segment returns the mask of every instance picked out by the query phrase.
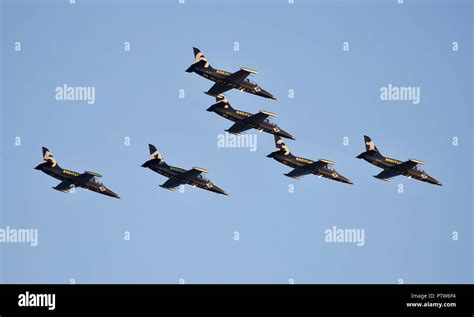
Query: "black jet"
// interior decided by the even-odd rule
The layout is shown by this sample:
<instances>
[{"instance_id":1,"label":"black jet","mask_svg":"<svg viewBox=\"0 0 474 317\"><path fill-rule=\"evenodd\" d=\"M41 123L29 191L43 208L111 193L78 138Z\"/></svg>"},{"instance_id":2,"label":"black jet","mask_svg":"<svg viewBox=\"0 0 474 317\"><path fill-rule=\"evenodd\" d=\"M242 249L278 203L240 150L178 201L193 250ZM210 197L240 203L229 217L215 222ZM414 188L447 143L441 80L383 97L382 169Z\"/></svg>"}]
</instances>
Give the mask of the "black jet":
<instances>
[{"instance_id":1,"label":"black jet","mask_svg":"<svg viewBox=\"0 0 474 317\"><path fill-rule=\"evenodd\" d=\"M44 162L35 167L35 169L39 170L61 181L57 186L52 188L62 192L67 192L76 187L81 187L87 190L91 190L101 194L117 198L121 198L118 195L106 187L98 178L103 176L94 172L86 171L82 174L61 168L57 163L51 152L47 148L43 147L42 149Z\"/></svg>"},{"instance_id":2,"label":"black jet","mask_svg":"<svg viewBox=\"0 0 474 317\"><path fill-rule=\"evenodd\" d=\"M150 160L146 161L142 166L169 178L164 184L158 186L174 191L179 185L187 184L217 193L219 194L228 195L225 191L213 184L212 182L200 174L204 173L208 173L208 171L202 168L194 167L192 169L188 170L168 165L164 160L163 156L159 153L154 145L149 144Z\"/></svg>"},{"instance_id":3,"label":"black jet","mask_svg":"<svg viewBox=\"0 0 474 317\"><path fill-rule=\"evenodd\" d=\"M233 134L239 134L250 129L254 129L294 140L293 136L287 132L281 129L267 118L277 116L271 112L261 111L256 114L253 114L235 109L231 106L226 97L222 95L218 95L216 98L216 103L209 107L207 111L213 112L236 123L226 131Z\"/></svg>"},{"instance_id":4,"label":"black jet","mask_svg":"<svg viewBox=\"0 0 474 317\"><path fill-rule=\"evenodd\" d=\"M272 158L281 163L289 166L295 169L284 175L295 179L298 179L305 175L313 174L322 177L348 184L353 184L351 180L343 176L330 166L335 164L335 162L323 159L315 161L300 157L297 157L293 155L280 137L275 136L275 143L277 151L271 153L266 157Z\"/></svg>"},{"instance_id":5,"label":"black jet","mask_svg":"<svg viewBox=\"0 0 474 317\"><path fill-rule=\"evenodd\" d=\"M383 156L379 151L370 137L364 136L366 151L357 156L357 158L366 160L366 161L383 169L383 171L377 175L374 175L375 178L386 181L395 176L402 175L436 185L442 186L441 182L428 175L425 171L417 167L418 164L426 164L425 162L414 159L410 159L404 162L391 158Z\"/></svg>"},{"instance_id":6,"label":"black jet","mask_svg":"<svg viewBox=\"0 0 474 317\"><path fill-rule=\"evenodd\" d=\"M255 83L247 78L250 74L254 74L258 73L254 70L246 68L242 68L236 72L232 73L226 71L215 69L211 66L201 51L193 47L195 59L195 63L190 66L186 71L190 73L194 72L203 77L215 82L215 84L205 93L212 96L216 96L234 88L243 91L260 96L276 100L274 96L260 87Z\"/></svg>"}]
</instances>

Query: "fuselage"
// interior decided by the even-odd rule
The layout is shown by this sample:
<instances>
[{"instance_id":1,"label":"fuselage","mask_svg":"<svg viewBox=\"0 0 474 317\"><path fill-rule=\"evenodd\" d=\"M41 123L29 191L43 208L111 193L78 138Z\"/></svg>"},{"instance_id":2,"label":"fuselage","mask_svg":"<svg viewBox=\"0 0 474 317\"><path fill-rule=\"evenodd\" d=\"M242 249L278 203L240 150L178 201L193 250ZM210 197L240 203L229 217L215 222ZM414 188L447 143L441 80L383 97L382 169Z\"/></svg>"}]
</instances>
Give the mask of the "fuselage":
<instances>
[{"instance_id":1,"label":"fuselage","mask_svg":"<svg viewBox=\"0 0 474 317\"><path fill-rule=\"evenodd\" d=\"M246 121L246 119L250 118L253 114L244 111L238 110L220 105L221 106L215 106L212 110L217 114L229 120L237 123L238 122L242 123L252 128L272 134L277 135L284 138L295 139L292 135L285 131L281 129L275 124L270 121L271 120L266 119L262 122L258 124L254 124L250 122Z\"/></svg>"},{"instance_id":2,"label":"fuselage","mask_svg":"<svg viewBox=\"0 0 474 317\"><path fill-rule=\"evenodd\" d=\"M240 84L236 84L226 79L231 75L231 73L223 70L215 69L211 67L205 67L195 65L194 70L197 74L205 78L218 83L223 83L232 87L233 88L247 92L253 94L272 99L276 99L274 96L260 87L255 83L247 79L243 80Z\"/></svg>"},{"instance_id":3,"label":"fuselage","mask_svg":"<svg viewBox=\"0 0 474 317\"><path fill-rule=\"evenodd\" d=\"M190 179L186 179L180 178L180 175L187 171L187 170L178 167L172 166L160 161L159 159L151 159L143 164L142 167L147 167L153 171L169 178L178 178L182 183L197 187L214 192L227 195L225 191L215 185L209 180L205 178L201 175L194 177Z\"/></svg>"},{"instance_id":4,"label":"fuselage","mask_svg":"<svg viewBox=\"0 0 474 317\"><path fill-rule=\"evenodd\" d=\"M327 165L320 167L315 168L311 166L315 161L308 159L300 157L295 156L290 153L286 154L284 151L276 151L268 155L268 156L283 164L293 168L297 168L309 171L310 173L315 175L333 180L339 181L345 183L352 184L352 182L347 178L338 173L335 169L332 168Z\"/></svg>"},{"instance_id":5,"label":"fuselage","mask_svg":"<svg viewBox=\"0 0 474 317\"><path fill-rule=\"evenodd\" d=\"M368 162L383 169L390 169L395 171L402 175L406 176L410 178L414 178L418 180L436 185L442 185L439 181L429 175L423 170L416 167L409 169L405 171L403 170L397 169L397 166L405 162L399 160L384 156L377 152L372 152L368 151L361 154L357 157L363 159Z\"/></svg>"},{"instance_id":6,"label":"fuselage","mask_svg":"<svg viewBox=\"0 0 474 317\"><path fill-rule=\"evenodd\" d=\"M71 170L64 169L58 166L59 165L53 166L48 162L44 162L46 163L39 164L35 169L39 170L50 176L55 178L61 181L67 181L71 182L71 188L79 187L112 197L119 198L119 196L108 188L94 177L94 178L83 183L78 182L74 179L81 174Z\"/></svg>"}]
</instances>

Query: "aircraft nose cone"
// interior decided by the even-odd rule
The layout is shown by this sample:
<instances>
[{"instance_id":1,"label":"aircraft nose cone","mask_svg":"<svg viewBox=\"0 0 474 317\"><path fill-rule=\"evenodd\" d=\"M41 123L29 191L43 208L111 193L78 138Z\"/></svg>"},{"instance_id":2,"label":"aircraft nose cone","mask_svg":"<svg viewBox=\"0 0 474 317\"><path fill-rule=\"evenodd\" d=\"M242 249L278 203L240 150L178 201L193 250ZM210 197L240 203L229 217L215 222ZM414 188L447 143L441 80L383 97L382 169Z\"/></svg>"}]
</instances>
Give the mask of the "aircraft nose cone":
<instances>
[{"instance_id":1,"label":"aircraft nose cone","mask_svg":"<svg viewBox=\"0 0 474 317\"><path fill-rule=\"evenodd\" d=\"M351 180L343 176L339 175L340 180L345 183L350 184L352 185L353 183Z\"/></svg>"},{"instance_id":2,"label":"aircraft nose cone","mask_svg":"<svg viewBox=\"0 0 474 317\"><path fill-rule=\"evenodd\" d=\"M214 185L215 186L211 189L215 192L219 194L226 195L226 196L229 194L222 189Z\"/></svg>"},{"instance_id":3,"label":"aircraft nose cone","mask_svg":"<svg viewBox=\"0 0 474 317\"><path fill-rule=\"evenodd\" d=\"M260 92L260 95L266 98L273 99L271 100L276 100L276 97L272 95L272 94L267 91L262 89Z\"/></svg>"},{"instance_id":4,"label":"aircraft nose cone","mask_svg":"<svg viewBox=\"0 0 474 317\"><path fill-rule=\"evenodd\" d=\"M223 190L219 188L218 191L218 193L224 195L228 196L228 193Z\"/></svg>"},{"instance_id":5,"label":"aircraft nose cone","mask_svg":"<svg viewBox=\"0 0 474 317\"><path fill-rule=\"evenodd\" d=\"M289 133L283 130L280 130L279 133L276 134L284 138L287 138L293 140L295 140L295 138Z\"/></svg>"},{"instance_id":6,"label":"aircraft nose cone","mask_svg":"<svg viewBox=\"0 0 474 317\"><path fill-rule=\"evenodd\" d=\"M121 197L119 195L112 191L108 189L106 189L106 195L116 198L120 199Z\"/></svg>"},{"instance_id":7,"label":"aircraft nose cone","mask_svg":"<svg viewBox=\"0 0 474 317\"><path fill-rule=\"evenodd\" d=\"M440 186L442 186L442 183L439 181L431 177L431 179L430 179L433 185L434 184Z\"/></svg>"}]
</instances>

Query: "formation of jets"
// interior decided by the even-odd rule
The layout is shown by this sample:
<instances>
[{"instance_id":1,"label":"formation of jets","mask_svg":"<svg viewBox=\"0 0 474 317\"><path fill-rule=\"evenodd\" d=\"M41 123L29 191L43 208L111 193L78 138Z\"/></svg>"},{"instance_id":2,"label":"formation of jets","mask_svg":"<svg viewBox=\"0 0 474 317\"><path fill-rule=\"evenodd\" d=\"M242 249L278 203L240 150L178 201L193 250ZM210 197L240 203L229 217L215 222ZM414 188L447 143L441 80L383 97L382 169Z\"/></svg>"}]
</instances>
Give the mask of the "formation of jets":
<instances>
[{"instance_id":1,"label":"formation of jets","mask_svg":"<svg viewBox=\"0 0 474 317\"><path fill-rule=\"evenodd\" d=\"M312 160L293 155L282 139L285 138L295 140L293 136L271 121L269 117L277 116L269 111L260 111L255 114L233 108L223 93L232 89L236 89L262 97L277 100L274 96L246 77L257 72L244 67L233 73L213 68L199 49L193 47L195 62L185 72L195 73L216 83L205 93L216 98L216 103L210 106L207 111L215 113L235 123L226 131L233 134L240 134L250 129L254 129L274 135L276 150L266 156L294 169L283 175L296 179L310 174L347 184L353 184L351 180L342 175L333 168L334 162L326 159ZM170 190L174 190L179 186L186 184L219 194L229 195L224 191L202 175L209 172L204 169L196 167L187 170L167 164L154 145L149 144L150 159L141 165L168 178L160 187ZM401 175L435 185L442 186L440 182L418 167L427 163L413 159L402 161L383 156L379 151L370 137L364 136L366 151L356 157L384 169L375 178L386 181L396 176ZM88 171L79 173L61 168L49 150L43 146L43 162L34 168L62 181L54 189L63 192L68 192L78 186L110 197L121 198L117 194L106 187L99 179L101 175L97 173Z\"/></svg>"}]
</instances>

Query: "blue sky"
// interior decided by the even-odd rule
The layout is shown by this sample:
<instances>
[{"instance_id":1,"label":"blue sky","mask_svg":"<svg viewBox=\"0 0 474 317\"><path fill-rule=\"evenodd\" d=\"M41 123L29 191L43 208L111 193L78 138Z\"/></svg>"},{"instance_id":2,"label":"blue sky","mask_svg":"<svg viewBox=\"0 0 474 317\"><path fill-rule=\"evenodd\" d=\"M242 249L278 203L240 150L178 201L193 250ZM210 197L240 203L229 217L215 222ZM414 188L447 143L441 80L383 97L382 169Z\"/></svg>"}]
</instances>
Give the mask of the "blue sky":
<instances>
[{"instance_id":1,"label":"blue sky","mask_svg":"<svg viewBox=\"0 0 474 317\"><path fill-rule=\"evenodd\" d=\"M2 79L1 132L2 144L1 227L38 228L39 246L1 243L2 283L109 283L177 283L181 278L187 283L287 283L291 278L296 283L399 283L472 283L472 89L473 85L472 34L473 3L469 1L377 1L252 1L143 1L17 1L2 0ZM232 123L205 110L215 101L204 93L213 83L184 71L193 61L192 46L200 47L213 67L233 71L245 66L260 71L251 78L279 99L274 101L235 91L225 93L234 108L252 112L264 109L278 114L274 121L297 138L286 143L294 154L312 159L329 159L338 163L335 168L355 183L350 186L309 175L298 181L283 176L290 169L264 156L275 150L272 135L258 133L258 151L217 147L218 136ZM167 179L139 166L148 159L148 143L155 144L168 163L185 168L196 166L208 169L210 179L231 194L227 197L186 186L184 193L166 191L158 186ZM91 170L103 174L103 182L122 197L121 201L79 189L73 194L64 194L51 189L58 181L32 168L42 161L41 146L48 146L62 167L80 172ZM424 169L445 185L440 187L399 177L387 183L372 178L380 169L354 157L364 151L363 134L371 135L382 154L402 160L414 158L428 162ZM331 227L364 229L366 242L361 248L351 243L325 243L324 232ZM63 85L96 87L96 103L55 100L55 88ZM388 85L421 87L421 103L380 100L380 88ZM130 42L131 51L124 51L124 42ZM289 88L295 91L294 99L288 98ZM185 90L185 99L179 99L180 88ZM15 42L21 42L21 51L15 51ZM21 146L15 146L15 137L21 137ZM453 137L458 137L459 145L453 147ZM239 232L240 240L234 241L234 231ZM125 231L130 232L130 240L124 240ZM402 195L397 191L400 183L404 188ZM350 51L342 51L345 40ZM452 50L455 40L460 50ZM451 238L458 231L459 240Z\"/></svg>"}]
</instances>

